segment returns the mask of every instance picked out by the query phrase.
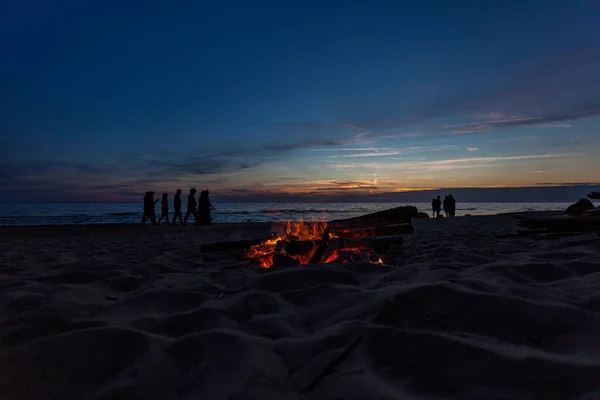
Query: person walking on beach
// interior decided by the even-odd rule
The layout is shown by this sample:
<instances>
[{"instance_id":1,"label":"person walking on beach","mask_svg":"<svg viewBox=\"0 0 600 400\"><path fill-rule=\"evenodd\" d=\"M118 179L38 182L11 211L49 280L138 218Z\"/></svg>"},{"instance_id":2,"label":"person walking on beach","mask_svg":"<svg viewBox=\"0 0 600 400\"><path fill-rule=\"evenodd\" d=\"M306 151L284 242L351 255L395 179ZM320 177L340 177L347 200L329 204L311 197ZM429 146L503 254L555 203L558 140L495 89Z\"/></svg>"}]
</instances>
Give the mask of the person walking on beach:
<instances>
[{"instance_id":1,"label":"person walking on beach","mask_svg":"<svg viewBox=\"0 0 600 400\"><path fill-rule=\"evenodd\" d=\"M144 198L144 210L141 222L141 224L145 224L146 220L150 219L153 225L157 224L155 217L155 213L154 206L159 199L154 200L154 192L150 191L145 193Z\"/></svg>"},{"instance_id":2,"label":"person walking on beach","mask_svg":"<svg viewBox=\"0 0 600 400\"><path fill-rule=\"evenodd\" d=\"M199 220L198 219L198 216L196 210L196 205L197 205L195 197L196 190L197 189L194 188L190 189L190 193L188 196L187 210L183 222L183 226L187 225L187 221L191 213L194 217L195 221Z\"/></svg>"},{"instance_id":3,"label":"person walking on beach","mask_svg":"<svg viewBox=\"0 0 600 400\"><path fill-rule=\"evenodd\" d=\"M183 225L182 215L181 208L182 204L181 199L181 193L182 193L181 189L177 189L176 193L174 197L174 211L172 223L174 225L176 221L176 218L179 217L180 224Z\"/></svg>"},{"instance_id":4,"label":"person walking on beach","mask_svg":"<svg viewBox=\"0 0 600 400\"><path fill-rule=\"evenodd\" d=\"M161 203L161 215L158 220L158 224L160 224L163 218L165 218L167 224L171 224L170 223L168 216L168 193L163 193Z\"/></svg>"},{"instance_id":5,"label":"person walking on beach","mask_svg":"<svg viewBox=\"0 0 600 400\"><path fill-rule=\"evenodd\" d=\"M438 195L436 199L435 197L432 201L432 203L433 217L438 218L440 217L440 215L442 203L439 196ZM437 217L436 215L437 212Z\"/></svg>"},{"instance_id":6,"label":"person walking on beach","mask_svg":"<svg viewBox=\"0 0 600 400\"><path fill-rule=\"evenodd\" d=\"M198 218L199 216L198 223L200 225L212 225L211 216L211 209L214 210L214 208L210 201L208 197L209 195L209 190L205 190L201 192L198 203Z\"/></svg>"}]
</instances>

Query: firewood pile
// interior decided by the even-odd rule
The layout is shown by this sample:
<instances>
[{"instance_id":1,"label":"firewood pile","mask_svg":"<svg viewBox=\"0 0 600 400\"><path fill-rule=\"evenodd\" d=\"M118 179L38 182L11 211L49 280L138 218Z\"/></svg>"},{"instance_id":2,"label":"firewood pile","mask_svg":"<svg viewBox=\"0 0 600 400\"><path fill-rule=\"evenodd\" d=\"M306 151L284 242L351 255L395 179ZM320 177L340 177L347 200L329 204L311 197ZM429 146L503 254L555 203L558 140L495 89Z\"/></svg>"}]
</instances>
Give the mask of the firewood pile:
<instances>
[{"instance_id":1,"label":"firewood pile","mask_svg":"<svg viewBox=\"0 0 600 400\"><path fill-rule=\"evenodd\" d=\"M401 246L404 241L402 235L413 233L414 229L411 221L418 213L416 207L409 206L395 208L358 217L326 222L287 222L284 232L260 239L214 243L200 246L201 252L243 249L242 259L266 268L304 264L322 264L334 262L367 262L381 264L393 246Z\"/></svg>"},{"instance_id":2,"label":"firewood pile","mask_svg":"<svg viewBox=\"0 0 600 400\"><path fill-rule=\"evenodd\" d=\"M595 207L593 203L587 199L582 199L570 206L560 215L549 217L538 218L529 216L519 216L515 217L519 226L524 229L517 231L520 236L542 236L550 238L555 237L568 236L593 232L600 234L600 207ZM600 192L590 192L587 197L590 199L600 199Z\"/></svg>"}]
</instances>

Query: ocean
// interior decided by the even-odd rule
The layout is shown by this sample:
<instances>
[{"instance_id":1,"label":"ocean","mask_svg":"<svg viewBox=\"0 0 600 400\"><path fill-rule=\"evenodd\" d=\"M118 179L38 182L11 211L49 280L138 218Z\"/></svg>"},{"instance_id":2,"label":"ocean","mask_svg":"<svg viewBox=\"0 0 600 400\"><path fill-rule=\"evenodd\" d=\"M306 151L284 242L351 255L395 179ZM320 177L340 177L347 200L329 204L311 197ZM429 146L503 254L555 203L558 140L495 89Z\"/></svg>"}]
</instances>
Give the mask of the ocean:
<instances>
[{"instance_id":1,"label":"ocean","mask_svg":"<svg viewBox=\"0 0 600 400\"><path fill-rule=\"evenodd\" d=\"M271 222L301 219L307 221L340 219L353 217L398 206L413 205L431 216L431 205L427 203L214 203L216 210L212 212L213 223ZM137 203L0 203L0 225L6 226L27 225L132 223L139 223L142 215L142 203ZM571 203L462 203L458 202L456 216L462 216L466 214L477 215L491 215L500 213L554 210L565 210ZM156 204L157 219L160 214L160 205Z\"/></svg>"}]
</instances>

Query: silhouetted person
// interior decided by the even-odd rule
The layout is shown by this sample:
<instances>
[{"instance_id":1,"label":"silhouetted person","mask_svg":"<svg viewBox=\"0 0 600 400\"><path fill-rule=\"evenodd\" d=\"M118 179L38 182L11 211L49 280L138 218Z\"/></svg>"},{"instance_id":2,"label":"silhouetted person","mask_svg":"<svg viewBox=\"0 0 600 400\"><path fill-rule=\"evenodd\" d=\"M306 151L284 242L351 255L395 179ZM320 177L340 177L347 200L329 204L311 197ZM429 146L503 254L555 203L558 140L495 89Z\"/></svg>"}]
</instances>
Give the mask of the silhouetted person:
<instances>
[{"instance_id":1,"label":"silhouetted person","mask_svg":"<svg viewBox=\"0 0 600 400\"><path fill-rule=\"evenodd\" d=\"M170 223L168 216L168 193L163 193L161 203L161 215L159 219L158 218L158 223L159 225L161 221L164 217L165 219L167 224L171 224Z\"/></svg>"},{"instance_id":2,"label":"silhouetted person","mask_svg":"<svg viewBox=\"0 0 600 400\"><path fill-rule=\"evenodd\" d=\"M455 216L456 208L456 201L452 195L453 194L449 194L448 196L449 208L449 212L451 217L453 217Z\"/></svg>"},{"instance_id":3,"label":"silhouetted person","mask_svg":"<svg viewBox=\"0 0 600 400\"><path fill-rule=\"evenodd\" d=\"M208 197L210 192L207 190L203 190L200 195L198 205L198 225L212 225L211 214L211 209L215 210Z\"/></svg>"},{"instance_id":4,"label":"silhouetted person","mask_svg":"<svg viewBox=\"0 0 600 400\"><path fill-rule=\"evenodd\" d=\"M446 217L449 217L450 215L450 211L449 213L450 208L449 199L448 195L446 195L443 201L443 207Z\"/></svg>"},{"instance_id":5,"label":"silhouetted person","mask_svg":"<svg viewBox=\"0 0 600 400\"><path fill-rule=\"evenodd\" d=\"M441 209L442 205L442 203L439 196L438 195L436 199L435 197L432 201L433 218L434 217L439 218L440 216ZM437 212L437 217L436 215Z\"/></svg>"},{"instance_id":6,"label":"silhouetted person","mask_svg":"<svg viewBox=\"0 0 600 400\"><path fill-rule=\"evenodd\" d=\"M141 222L143 224L145 224L146 220L150 219L150 220L155 226L156 224L154 205L159 199L154 200L154 192L150 191L145 193L144 198L144 211Z\"/></svg>"},{"instance_id":7,"label":"silhouetted person","mask_svg":"<svg viewBox=\"0 0 600 400\"><path fill-rule=\"evenodd\" d=\"M182 215L181 208L182 204L181 199L181 193L182 193L181 189L178 189L174 197L174 212L173 217L172 224L175 224L177 216L178 217L179 217L180 224L183 225Z\"/></svg>"},{"instance_id":8,"label":"silhouetted person","mask_svg":"<svg viewBox=\"0 0 600 400\"><path fill-rule=\"evenodd\" d=\"M193 215L195 220L197 221L198 220L198 216L196 212L196 206L197 204L195 198L196 189L192 188L191 190L190 188L190 193L188 196L187 210L186 213L183 223L185 226L190 215L191 214Z\"/></svg>"}]
</instances>

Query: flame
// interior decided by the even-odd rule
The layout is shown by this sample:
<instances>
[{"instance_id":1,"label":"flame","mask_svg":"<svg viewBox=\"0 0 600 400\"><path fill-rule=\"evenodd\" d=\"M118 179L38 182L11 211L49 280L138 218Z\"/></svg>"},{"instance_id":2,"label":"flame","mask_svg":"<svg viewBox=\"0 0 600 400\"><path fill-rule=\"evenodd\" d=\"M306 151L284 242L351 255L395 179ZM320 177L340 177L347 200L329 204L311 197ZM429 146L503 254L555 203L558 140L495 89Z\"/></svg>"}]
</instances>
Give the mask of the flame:
<instances>
[{"instance_id":1,"label":"flame","mask_svg":"<svg viewBox=\"0 0 600 400\"><path fill-rule=\"evenodd\" d=\"M321 261L326 264L327 263L332 262L338 259L339 257L339 253L337 249L335 249L325 260Z\"/></svg>"},{"instance_id":2,"label":"flame","mask_svg":"<svg viewBox=\"0 0 600 400\"><path fill-rule=\"evenodd\" d=\"M244 258L256 263L265 268L269 268L273 265L273 261L275 254L281 254L285 256L293 258L301 264L308 264L316 251L318 246L318 242L322 239L328 224L325 221L309 222L300 221L289 221L284 224L282 233L262 242L261 244L252 246L244 253ZM328 263L336 261L344 263L354 261L367 261L378 264L384 264L380 257L376 262L372 261L375 255L369 250L359 247L352 247L348 246L341 249L334 249L326 253L320 263ZM301 254L286 254L282 241L289 241L287 240L306 241L314 241L315 243L311 248ZM336 238L336 235L331 234L330 238Z\"/></svg>"}]
</instances>

